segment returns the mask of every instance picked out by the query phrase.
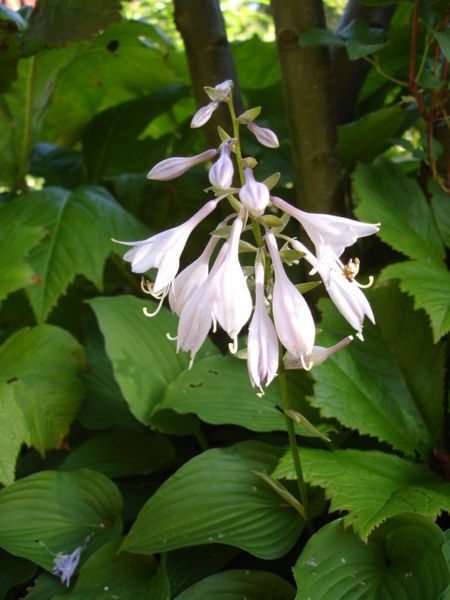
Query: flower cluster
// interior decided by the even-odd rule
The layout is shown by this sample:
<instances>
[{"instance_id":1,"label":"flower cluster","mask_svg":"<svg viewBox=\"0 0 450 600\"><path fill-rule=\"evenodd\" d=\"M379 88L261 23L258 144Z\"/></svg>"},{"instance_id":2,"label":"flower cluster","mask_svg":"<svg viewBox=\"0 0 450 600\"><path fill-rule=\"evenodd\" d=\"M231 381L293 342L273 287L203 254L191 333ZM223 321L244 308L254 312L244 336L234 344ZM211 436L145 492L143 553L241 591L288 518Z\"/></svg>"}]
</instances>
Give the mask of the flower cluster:
<instances>
[{"instance_id":1,"label":"flower cluster","mask_svg":"<svg viewBox=\"0 0 450 600\"><path fill-rule=\"evenodd\" d=\"M358 238L377 233L379 226L336 216L308 213L271 194L271 188L277 179L276 175L261 183L254 176L255 158L242 156L238 127L244 124L260 144L275 149L279 144L274 132L255 123L261 108L252 108L236 118L232 97L232 81L226 81L212 88L204 88L211 101L196 112L191 123L192 128L204 125L222 101L229 106L233 130L231 135L220 129L222 142L218 149L211 149L192 157L173 157L159 163L147 174L150 179L165 181L179 176L194 165L216 158L209 170L210 191L213 196L185 223L141 241L118 242L132 247L123 257L130 263L133 273L144 273L153 268L158 269L154 281L142 280L142 290L159 301L156 312L144 311L147 316L154 316L167 295L172 312L178 314L177 350L189 351L192 361L211 329L215 331L218 325L231 337L230 350L237 353L239 335L248 322L247 362L251 384L261 389L276 377L282 347L286 350L283 359L285 368L299 368L310 369L353 340L351 335L329 349L315 345L316 328L310 308L299 289L289 279L284 265L303 259L312 266L311 274L318 273L332 301L361 339L365 316L374 323L373 312L356 278L360 266L357 258L343 265L341 257L345 249L355 243ZM211 233L211 237L202 254L191 264L179 273L180 257L193 229L228 198L233 212ZM281 233L291 217L301 225L314 246L314 253L297 240ZM239 256L242 250L254 252L254 267L242 267ZM251 242L242 237L249 231L254 234Z\"/></svg>"}]
</instances>

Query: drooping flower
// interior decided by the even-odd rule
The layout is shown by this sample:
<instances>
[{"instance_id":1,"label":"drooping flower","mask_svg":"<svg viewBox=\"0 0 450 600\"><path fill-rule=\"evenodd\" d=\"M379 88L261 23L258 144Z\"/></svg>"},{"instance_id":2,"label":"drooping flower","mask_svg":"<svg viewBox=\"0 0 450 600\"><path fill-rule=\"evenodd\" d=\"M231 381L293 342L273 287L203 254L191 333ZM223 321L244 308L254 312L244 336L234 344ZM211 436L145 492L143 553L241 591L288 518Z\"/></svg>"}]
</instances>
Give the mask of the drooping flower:
<instances>
[{"instance_id":1,"label":"drooping flower","mask_svg":"<svg viewBox=\"0 0 450 600\"><path fill-rule=\"evenodd\" d=\"M315 336L315 324L308 305L301 294L288 278L283 267L274 235L269 232L264 236L270 253L275 276L272 298L272 308L276 331L283 346L295 357L307 363L307 358L312 352Z\"/></svg>"},{"instance_id":2,"label":"drooping flower","mask_svg":"<svg viewBox=\"0 0 450 600\"><path fill-rule=\"evenodd\" d=\"M59 553L55 556L54 563L51 573L60 577L61 583L69 587L71 578L75 572L78 566L83 548L83 546L78 546L72 553L68 554Z\"/></svg>"},{"instance_id":3,"label":"drooping flower","mask_svg":"<svg viewBox=\"0 0 450 600\"><path fill-rule=\"evenodd\" d=\"M208 122L212 115L219 105L219 101L213 101L197 110L192 119L190 125L191 128L197 128L201 127Z\"/></svg>"},{"instance_id":4,"label":"drooping flower","mask_svg":"<svg viewBox=\"0 0 450 600\"><path fill-rule=\"evenodd\" d=\"M242 203L250 212L254 216L261 216L269 203L270 198L270 194L267 186L262 183L256 181L251 168L246 168L244 172L245 174L245 182L239 192L239 197Z\"/></svg>"},{"instance_id":5,"label":"drooping flower","mask_svg":"<svg viewBox=\"0 0 450 600\"><path fill-rule=\"evenodd\" d=\"M184 223L178 226L157 234L145 240L128 242L113 240L118 243L133 247L122 257L131 264L134 273L143 273L152 268L157 268L158 272L152 290L153 295L157 296L170 285L178 272L181 254L191 233L197 225L215 209L221 198L217 198L208 202L188 220Z\"/></svg>"},{"instance_id":6,"label":"drooping flower","mask_svg":"<svg viewBox=\"0 0 450 600\"><path fill-rule=\"evenodd\" d=\"M353 341L353 336L348 336L329 348L318 346L313 346L312 352L307 358L308 368L317 366L326 360L330 356L341 349L345 347ZM284 364L286 369L301 369L305 368L305 361L294 357L289 351L284 358Z\"/></svg>"},{"instance_id":7,"label":"drooping flower","mask_svg":"<svg viewBox=\"0 0 450 600\"><path fill-rule=\"evenodd\" d=\"M211 305L209 291L212 281L223 262L228 252L228 241L222 247L209 274L206 278L192 293L186 300L181 310L177 334L177 352L181 350L190 352L191 356L190 364L192 364L196 354L204 342L214 322L212 306Z\"/></svg>"},{"instance_id":8,"label":"drooping flower","mask_svg":"<svg viewBox=\"0 0 450 600\"><path fill-rule=\"evenodd\" d=\"M308 213L300 210L278 197L272 196L271 201L273 205L279 208L300 222L308 235L316 247L316 252L318 246L322 244L329 246L337 257L341 255L346 247L353 245L359 237L371 236L379 230L379 224L370 224L342 217L324 214Z\"/></svg>"},{"instance_id":9,"label":"drooping flower","mask_svg":"<svg viewBox=\"0 0 450 600\"><path fill-rule=\"evenodd\" d=\"M171 310L179 316L186 302L197 288L200 287L207 278L209 269L209 261L218 241L218 237L212 237L202 253L198 258L179 273L174 280L169 293L169 302Z\"/></svg>"},{"instance_id":10,"label":"drooping flower","mask_svg":"<svg viewBox=\"0 0 450 600\"><path fill-rule=\"evenodd\" d=\"M237 351L237 337L240 331L250 317L252 309L252 299L246 281L244 273L239 261L239 241L243 226L243 211L234 221L228 244L227 252L223 261L212 279L209 291L209 296L214 317L220 325L228 334L233 341L233 350Z\"/></svg>"},{"instance_id":11,"label":"drooping flower","mask_svg":"<svg viewBox=\"0 0 450 600\"><path fill-rule=\"evenodd\" d=\"M271 148L279 148L279 142L278 138L274 132L270 129L261 127L252 121L247 124L248 129L253 133L258 141L264 146Z\"/></svg>"},{"instance_id":12,"label":"drooping flower","mask_svg":"<svg viewBox=\"0 0 450 600\"><path fill-rule=\"evenodd\" d=\"M213 158L217 153L217 149L210 149L191 157L172 157L164 160L158 163L151 169L147 175L148 179L163 181L167 181L175 178L181 175L195 165Z\"/></svg>"},{"instance_id":13,"label":"drooping flower","mask_svg":"<svg viewBox=\"0 0 450 600\"><path fill-rule=\"evenodd\" d=\"M313 272L318 272L323 281L328 294L338 310L347 321L357 332L360 337L362 337L363 322L366 316L374 323L375 319L371 307L360 286L352 277L345 274L345 267L342 263L334 254L331 248L327 247L319 237L318 244L318 255L317 259L303 244L296 240L290 241L293 248L300 252L303 252L306 260L310 263L313 268Z\"/></svg>"},{"instance_id":14,"label":"drooping flower","mask_svg":"<svg viewBox=\"0 0 450 600\"><path fill-rule=\"evenodd\" d=\"M250 381L253 387L261 387L264 383L267 387L276 375L278 367L279 356L278 339L274 325L266 310L264 291L264 267L260 255L258 255L255 266L255 307L253 316L249 326L247 349L247 363Z\"/></svg>"},{"instance_id":15,"label":"drooping flower","mask_svg":"<svg viewBox=\"0 0 450 600\"><path fill-rule=\"evenodd\" d=\"M227 141L222 144L220 151L220 156L218 160L214 162L209 171L209 180L212 185L218 188L225 189L229 189L232 185L234 170L233 163L231 159L231 151L230 142Z\"/></svg>"}]
</instances>

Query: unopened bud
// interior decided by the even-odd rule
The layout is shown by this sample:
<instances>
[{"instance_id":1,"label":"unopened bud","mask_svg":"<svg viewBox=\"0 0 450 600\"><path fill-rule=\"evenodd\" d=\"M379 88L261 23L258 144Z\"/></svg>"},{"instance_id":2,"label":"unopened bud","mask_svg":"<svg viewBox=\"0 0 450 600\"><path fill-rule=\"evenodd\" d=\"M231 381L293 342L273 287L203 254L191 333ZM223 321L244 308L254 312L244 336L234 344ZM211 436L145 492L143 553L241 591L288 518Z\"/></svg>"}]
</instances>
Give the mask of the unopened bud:
<instances>
[{"instance_id":1,"label":"unopened bud","mask_svg":"<svg viewBox=\"0 0 450 600\"><path fill-rule=\"evenodd\" d=\"M259 182L255 181L253 171L249 168L245 168L245 178L246 180L239 193L239 197L243 205L250 211L252 215L257 217L263 214L269 202L269 190L265 185Z\"/></svg>"},{"instance_id":2,"label":"unopened bud","mask_svg":"<svg viewBox=\"0 0 450 600\"><path fill-rule=\"evenodd\" d=\"M219 101L213 101L197 110L192 119L190 125L191 128L198 128L202 126L209 121L213 113L219 105Z\"/></svg>"},{"instance_id":3,"label":"unopened bud","mask_svg":"<svg viewBox=\"0 0 450 600\"><path fill-rule=\"evenodd\" d=\"M222 101L220 102L228 101L230 92L231 92L233 85L233 80L226 80L220 83L213 87L209 86L205 86L204 89L209 98L213 101Z\"/></svg>"},{"instance_id":4,"label":"unopened bud","mask_svg":"<svg viewBox=\"0 0 450 600\"><path fill-rule=\"evenodd\" d=\"M211 149L191 157L174 157L166 159L156 164L147 175L148 179L163 181L171 180L181 175L190 168L198 164L214 157L217 153L217 149Z\"/></svg>"},{"instance_id":5,"label":"unopened bud","mask_svg":"<svg viewBox=\"0 0 450 600\"><path fill-rule=\"evenodd\" d=\"M212 165L209 171L209 179L212 185L218 188L224 189L228 189L231 187L234 173L233 163L230 157L230 143L225 142L221 147L219 159Z\"/></svg>"},{"instance_id":6,"label":"unopened bud","mask_svg":"<svg viewBox=\"0 0 450 600\"><path fill-rule=\"evenodd\" d=\"M263 128L257 125L253 121L247 124L248 129L252 132L260 143L265 146L271 148L275 148L279 147L279 142L277 137L275 133L271 130L267 128Z\"/></svg>"}]
</instances>

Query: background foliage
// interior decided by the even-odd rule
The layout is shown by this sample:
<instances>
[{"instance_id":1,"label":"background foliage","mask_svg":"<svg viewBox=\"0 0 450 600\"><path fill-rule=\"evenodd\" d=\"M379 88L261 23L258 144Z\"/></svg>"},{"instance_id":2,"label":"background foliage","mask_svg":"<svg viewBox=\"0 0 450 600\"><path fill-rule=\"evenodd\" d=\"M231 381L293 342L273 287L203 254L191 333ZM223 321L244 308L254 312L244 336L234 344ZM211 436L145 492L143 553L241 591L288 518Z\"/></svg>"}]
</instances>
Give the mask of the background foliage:
<instances>
[{"instance_id":1,"label":"background foliage","mask_svg":"<svg viewBox=\"0 0 450 600\"><path fill-rule=\"evenodd\" d=\"M333 34L343 4L327 4L328 30L313 28L300 35L301 47L329 46L370 67L358 94L353 121L339 125L338 138L344 183L341 210L382 225L378 240L365 240L358 249L366 274L376 274L376 286L368 292L378 323L367 326L364 343L357 341L310 372L290 372L289 387L294 407L308 419L298 426L305 472L312 499L316 533L310 538L296 506L293 468L276 383L260 399L250 387L244 363L223 353L224 340L217 336L204 345L192 369L165 334L175 332L176 318L165 308L156 319L143 320L138 278L129 274L112 239L139 239L183 221L201 204L207 175L201 166L169 183L149 182L144 175L154 163L170 155L191 155L205 148L200 132L188 129L195 108L185 54L169 2L101 0L93 2L40 0L34 9L0 6L0 81L0 483L0 597L8 599L180 599L329 600L366 597L431 600L448 598L450 549L445 512L449 510L448 389L445 384L450 282L446 261L450 238L445 109L450 39L445 2L396 2L387 35L362 19ZM244 105L263 105L263 121L278 132L282 145L278 153L258 149L250 139L243 141L258 160L259 177L282 171L277 193L295 202L289 137L269 3L222 3ZM328 299L317 304L321 344L330 345L350 332ZM56 554L71 554L80 545L83 549L79 568L69 589L51 574ZM201 230L186 250L186 261L198 254L205 238ZM417 51L411 80L411 23ZM384 2L371 0L365 4L377 8Z\"/></svg>"}]
</instances>

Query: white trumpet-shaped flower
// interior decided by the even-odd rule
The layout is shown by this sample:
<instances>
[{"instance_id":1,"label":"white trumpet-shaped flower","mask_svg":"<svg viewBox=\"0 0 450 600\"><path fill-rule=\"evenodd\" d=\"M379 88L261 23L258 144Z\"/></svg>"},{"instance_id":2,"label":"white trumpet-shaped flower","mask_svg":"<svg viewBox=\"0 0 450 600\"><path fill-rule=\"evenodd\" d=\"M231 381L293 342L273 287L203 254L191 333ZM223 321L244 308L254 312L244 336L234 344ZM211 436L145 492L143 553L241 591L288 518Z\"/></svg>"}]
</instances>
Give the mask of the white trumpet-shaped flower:
<instances>
[{"instance_id":1,"label":"white trumpet-shaped flower","mask_svg":"<svg viewBox=\"0 0 450 600\"><path fill-rule=\"evenodd\" d=\"M178 226L157 234L145 240L128 242L113 240L118 243L132 247L123 257L126 261L131 263L132 271L136 273L143 273L152 268L157 268L158 272L152 290L152 294L157 296L170 285L178 272L181 254L190 235L197 225L215 209L220 198L208 202L188 220L184 223Z\"/></svg>"},{"instance_id":2,"label":"white trumpet-shaped flower","mask_svg":"<svg viewBox=\"0 0 450 600\"><path fill-rule=\"evenodd\" d=\"M318 243L318 256L317 258L302 244L296 240L292 240L291 244L295 250L304 253L306 260L310 263L313 268L312 272L318 272L323 281L328 294L338 310L351 326L356 330L360 337L362 337L363 321L366 316L374 323L375 319L370 305L359 285L351 276L346 275L345 269L345 265L334 255L332 250L328 247L319 238Z\"/></svg>"},{"instance_id":3,"label":"white trumpet-shaped flower","mask_svg":"<svg viewBox=\"0 0 450 600\"><path fill-rule=\"evenodd\" d=\"M211 102L197 110L192 119L190 125L191 128L197 128L201 127L208 122L212 115L219 105L219 101L216 100Z\"/></svg>"},{"instance_id":4,"label":"white trumpet-shaped flower","mask_svg":"<svg viewBox=\"0 0 450 600\"><path fill-rule=\"evenodd\" d=\"M242 203L250 212L254 216L261 216L269 203L270 197L269 191L266 185L255 180L252 169L247 167L245 170L245 182L239 192L239 197Z\"/></svg>"},{"instance_id":5,"label":"white trumpet-shaped flower","mask_svg":"<svg viewBox=\"0 0 450 600\"><path fill-rule=\"evenodd\" d=\"M175 277L169 293L169 304L172 311L179 316L186 302L192 295L195 289L201 286L207 278L209 269L209 261L218 241L218 237L212 237L202 253L196 260L185 268Z\"/></svg>"},{"instance_id":6,"label":"white trumpet-shaped flower","mask_svg":"<svg viewBox=\"0 0 450 600\"><path fill-rule=\"evenodd\" d=\"M309 307L301 294L288 278L284 270L280 257L275 237L269 232L264 236L269 250L275 275L275 279L272 297L272 308L276 331L282 344L295 358L299 358L306 364L307 358L312 352L315 336L315 324Z\"/></svg>"},{"instance_id":7,"label":"white trumpet-shaped flower","mask_svg":"<svg viewBox=\"0 0 450 600\"><path fill-rule=\"evenodd\" d=\"M279 356L278 339L274 325L267 312L265 304L264 287L264 267L260 256L258 256L255 266L255 307L253 316L249 326L247 349L247 363L249 376L252 386L261 388L262 384L269 385L277 373Z\"/></svg>"},{"instance_id":8,"label":"white trumpet-shaped flower","mask_svg":"<svg viewBox=\"0 0 450 600\"><path fill-rule=\"evenodd\" d=\"M276 135L271 129L258 126L257 124L251 121L247 125L248 129L253 133L256 138L263 146L271 148L279 148L279 141Z\"/></svg>"},{"instance_id":9,"label":"white trumpet-shaped flower","mask_svg":"<svg viewBox=\"0 0 450 600\"><path fill-rule=\"evenodd\" d=\"M228 189L231 187L233 179L234 171L233 163L231 157L231 151L230 142L226 141L221 146L219 159L215 162L213 164L209 170L209 180L212 185L218 188L224 189Z\"/></svg>"},{"instance_id":10,"label":"white trumpet-shaped flower","mask_svg":"<svg viewBox=\"0 0 450 600\"><path fill-rule=\"evenodd\" d=\"M346 247L353 245L359 237L363 237L371 235L379 231L379 224L370 224L342 217L324 214L308 213L300 210L278 197L272 196L271 201L273 205L282 210L297 220L302 225L309 237L317 248L321 244L329 246L337 257L341 255Z\"/></svg>"},{"instance_id":11,"label":"white trumpet-shaped flower","mask_svg":"<svg viewBox=\"0 0 450 600\"><path fill-rule=\"evenodd\" d=\"M191 356L191 366L196 354L204 342L214 322L213 313L209 295L209 290L212 281L218 270L223 263L228 251L228 241L222 247L209 274L206 278L192 293L186 300L181 311L177 334L177 351L181 350L190 352Z\"/></svg>"},{"instance_id":12,"label":"white trumpet-shaped flower","mask_svg":"<svg viewBox=\"0 0 450 600\"><path fill-rule=\"evenodd\" d=\"M243 211L234 221L228 243L227 254L212 280L209 290L209 295L214 317L220 325L228 334L233 341L233 350L237 352L237 337L240 331L250 317L252 309L252 299L249 291L244 273L239 261L239 241L243 226Z\"/></svg>"},{"instance_id":13,"label":"white trumpet-shaped flower","mask_svg":"<svg viewBox=\"0 0 450 600\"><path fill-rule=\"evenodd\" d=\"M191 157L174 157L166 159L158 163L151 169L147 175L148 179L163 181L167 181L175 178L181 175L195 165L213 158L217 153L217 149L210 149Z\"/></svg>"},{"instance_id":14,"label":"white trumpet-shaped flower","mask_svg":"<svg viewBox=\"0 0 450 600\"><path fill-rule=\"evenodd\" d=\"M323 362L330 356L348 345L353 341L353 336L348 336L329 348L318 346L313 346L311 354L307 357L306 361L295 357L290 353L288 352L284 358L284 364L286 369L301 369L305 368L305 363L307 363L308 368L316 367Z\"/></svg>"}]
</instances>

